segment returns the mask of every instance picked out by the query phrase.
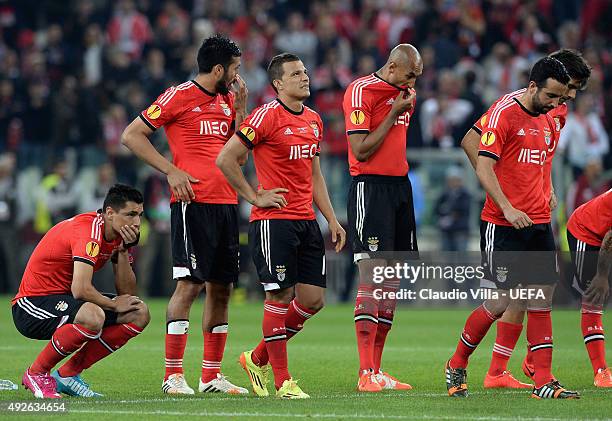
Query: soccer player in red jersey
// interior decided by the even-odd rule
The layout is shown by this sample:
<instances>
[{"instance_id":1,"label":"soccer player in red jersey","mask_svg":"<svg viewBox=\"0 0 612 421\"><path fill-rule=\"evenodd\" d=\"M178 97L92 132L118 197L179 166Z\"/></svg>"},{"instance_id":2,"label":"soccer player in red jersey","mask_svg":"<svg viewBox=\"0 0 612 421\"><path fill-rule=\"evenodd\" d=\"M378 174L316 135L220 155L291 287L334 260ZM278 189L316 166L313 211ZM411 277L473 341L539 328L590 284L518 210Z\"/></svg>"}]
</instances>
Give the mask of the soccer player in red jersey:
<instances>
[{"instance_id":1,"label":"soccer player in red jersey","mask_svg":"<svg viewBox=\"0 0 612 421\"><path fill-rule=\"evenodd\" d=\"M524 309L521 303L513 300L503 315L497 322L497 334L490 366L484 381L484 388L531 388L532 385L518 381L507 369L508 362L523 329ZM557 207L557 200L552 183L551 175L552 169L552 161L555 153L560 131L564 126L568 110L566 102L575 99L578 90L584 89L590 76L590 68L579 52L568 49L563 49L548 55L558 60L564 65L570 77L566 94L560 99L560 105L547 113L553 119L556 133L547 151L546 162L544 166L545 197L549 197L549 207L551 211ZM476 168L479 140L487 118L486 112L466 134L462 141L462 145L472 164ZM523 364L523 370L529 378L533 378L533 366L528 345L528 352ZM499 101L514 97L518 97L524 93L525 89L521 89L503 96L490 107L489 112L496 106ZM495 284L484 280L482 287L495 288Z\"/></svg>"},{"instance_id":2,"label":"soccer player in red jersey","mask_svg":"<svg viewBox=\"0 0 612 421\"><path fill-rule=\"evenodd\" d=\"M495 320L501 316L508 306L512 291L520 285L538 292L535 296L527 300L528 327L527 334L533 356L535 371L532 398L578 399L579 394L565 389L552 375L552 326L550 314L554 286L558 280L554 239L550 222L549 197L545 196L544 164L554 135L554 120L545 114L558 105L561 98L565 95L570 78L563 64L555 58L545 57L534 64L530 74L528 87L522 95L501 100L487 116L486 126L481 137L476 173L487 193L485 205L481 214L481 248L484 267L489 281L495 282L498 289L498 298L487 300L468 317L455 352L446 365L446 383L449 396L467 398L466 370L468 359Z\"/></svg>"},{"instance_id":3,"label":"soccer player in red jersey","mask_svg":"<svg viewBox=\"0 0 612 421\"><path fill-rule=\"evenodd\" d=\"M274 56L268 67L269 80L277 95L276 99L254 110L219 154L217 164L237 192L253 205L250 220L249 243L259 278L266 295L262 326L263 338L255 349L241 354L240 363L247 373L256 395L268 396L267 381L270 365L273 372L277 397L291 399L308 398L288 372L287 340L299 333L306 321L311 318L323 307L326 282L325 247L312 205L313 201L327 220L336 251L340 251L345 242L345 232L337 220L331 204L319 160L320 143L323 138L323 127L320 115L302 103L310 96L308 73L299 57L286 53ZM247 182L239 166L239 160L252 149L259 187L256 192Z\"/></svg>"},{"instance_id":4,"label":"soccer player in red jersey","mask_svg":"<svg viewBox=\"0 0 612 421\"><path fill-rule=\"evenodd\" d=\"M567 235L574 272L573 287L582 294L581 327L584 340L594 373L594 383L596 387L608 388L612 387L612 372L606 362L605 353L605 340L602 316L604 306L609 295L612 260L612 189L589 201L576 209L569 219L567 226Z\"/></svg>"},{"instance_id":5,"label":"soccer player in red jersey","mask_svg":"<svg viewBox=\"0 0 612 421\"><path fill-rule=\"evenodd\" d=\"M143 197L139 191L124 185L115 185L107 193L102 210L81 214L59 223L49 230L35 248L28 262L17 294L12 301L13 320L18 331L27 338L51 340L23 375L22 383L38 398L61 398L60 393L83 397L99 397L103 395L92 391L80 376L83 371L120 348L129 340L143 331L150 319L147 306L136 296L136 278L131 266L132 260L129 249L137 244L143 207ZM101 294L92 283L93 274L104 266L110 259L113 265L117 295ZM62 367L50 374L50 370L62 360L75 353Z\"/></svg>"},{"instance_id":6,"label":"soccer player in red jersey","mask_svg":"<svg viewBox=\"0 0 612 421\"><path fill-rule=\"evenodd\" d=\"M349 192L348 209L349 237L354 255L354 261L359 270L359 284L354 314L359 358L359 371L358 390L365 392L378 392L384 389L407 390L412 388L409 384L401 382L381 369L382 354L387 335L392 325L396 303L394 299L376 300L373 289L380 287L373 283L372 272L374 267L387 265L387 258L380 252L418 252L415 219L411 185L407 175L409 170L406 156L407 130L416 100L414 88L416 78L421 75L423 68L422 60L416 48L408 44L400 44L393 49L385 65L375 73L355 80L348 87L344 96L343 108L345 119L347 139L350 146L348 153L350 173L353 178ZM399 289L399 279L388 279L380 286L384 293Z\"/></svg>"},{"instance_id":7,"label":"soccer player in red jersey","mask_svg":"<svg viewBox=\"0 0 612 421\"><path fill-rule=\"evenodd\" d=\"M169 302L166 317L165 358L166 370L161 391L171 394L194 394L185 379L182 364L189 326L189 316L191 305L204 288L206 293L202 327L204 339L202 369L198 388L200 392L248 393L247 389L231 384L220 372L228 330L228 304L233 285L237 280L239 268L238 209L236 193L214 164L219 152L246 114L246 88L238 74L241 52L235 43L220 35L205 40L197 53L198 73L194 79L168 89L162 94L125 129L122 139L123 143L148 164L167 175L168 182L172 191L171 204L171 226L173 265L173 276L178 284ZM156 150L148 140L154 131L164 126L173 158L172 164ZM235 82L239 86L236 93L229 90Z\"/></svg>"}]
</instances>

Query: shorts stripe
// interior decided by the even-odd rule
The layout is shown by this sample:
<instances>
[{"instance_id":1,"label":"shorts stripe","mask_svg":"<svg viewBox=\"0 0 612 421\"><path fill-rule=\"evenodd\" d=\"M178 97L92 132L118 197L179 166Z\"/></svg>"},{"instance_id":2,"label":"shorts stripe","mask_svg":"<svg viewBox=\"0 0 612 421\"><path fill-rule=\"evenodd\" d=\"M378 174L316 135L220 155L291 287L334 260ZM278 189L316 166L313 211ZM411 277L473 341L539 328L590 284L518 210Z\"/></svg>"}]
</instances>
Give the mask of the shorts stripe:
<instances>
[{"instance_id":1,"label":"shorts stripe","mask_svg":"<svg viewBox=\"0 0 612 421\"><path fill-rule=\"evenodd\" d=\"M357 194L356 205L357 209L356 228L360 241L363 242L363 226L365 214L364 188L364 182L357 182Z\"/></svg>"},{"instance_id":2,"label":"shorts stripe","mask_svg":"<svg viewBox=\"0 0 612 421\"><path fill-rule=\"evenodd\" d=\"M25 298L21 298L16 303L25 311L32 316L42 320L50 318L55 317L54 315L48 316L49 312L40 311L43 310L36 307Z\"/></svg>"},{"instance_id":3,"label":"shorts stripe","mask_svg":"<svg viewBox=\"0 0 612 421\"><path fill-rule=\"evenodd\" d=\"M188 243L187 232L186 221L186 217L187 203L183 202L181 202L181 207L183 223L183 236L185 251L185 261L187 265L189 260ZM188 267L186 269L189 271Z\"/></svg>"}]
</instances>

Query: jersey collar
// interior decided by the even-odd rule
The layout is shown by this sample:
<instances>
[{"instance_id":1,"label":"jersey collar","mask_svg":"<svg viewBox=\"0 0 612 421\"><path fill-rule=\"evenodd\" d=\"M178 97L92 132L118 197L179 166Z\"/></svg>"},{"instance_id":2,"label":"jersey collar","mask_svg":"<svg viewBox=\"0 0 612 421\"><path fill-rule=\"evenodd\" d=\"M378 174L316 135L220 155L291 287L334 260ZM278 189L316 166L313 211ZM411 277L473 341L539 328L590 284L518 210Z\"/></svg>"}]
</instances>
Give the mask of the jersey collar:
<instances>
[{"instance_id":1,"label":"jersey collar","mask_svg":"<svg viewBox=\"0 0 612 421\"><path fill-rule=\"evenodd\" d=\"M533 117L538 117L540 114L529 111L517 98L512 98L515 100L522 110L528 114Z\"/></svg>"},{"instance_id":2,"label":"jersey collar","mask_svg":"<svg viewBox=\"0 0 612 421\"><path fill-rule=\"evenodd\" d=\"M302 104L302 108L301 111L297 112L292 110L289 108L277 97L276 100L290 113L294 115L299 115L303 114L304 110L304 106Z\"/></svg>"},{"instance_id":3,"label":"jersey collar","mask_svg":"<svg viewBox=\"0 0 612 421\"><path fill-rule=\"evenodd\" d=\"M217 95L209 91L202 86L194 80L191 80L192 83L205 94L212 97L216 96Z\"/></svg>"},{"instance_id":4,"label":"jersey collar","mask_svg":"<svg viewBox=\"0 0 612 421\"><path fill-rule=\"evenodd\" d=\"M406 89L391 83L387 81L380 76L375 72L373 74L374 78L375 77L389 85L401 91L406 91Z\"/></svg>"}]
</instances>

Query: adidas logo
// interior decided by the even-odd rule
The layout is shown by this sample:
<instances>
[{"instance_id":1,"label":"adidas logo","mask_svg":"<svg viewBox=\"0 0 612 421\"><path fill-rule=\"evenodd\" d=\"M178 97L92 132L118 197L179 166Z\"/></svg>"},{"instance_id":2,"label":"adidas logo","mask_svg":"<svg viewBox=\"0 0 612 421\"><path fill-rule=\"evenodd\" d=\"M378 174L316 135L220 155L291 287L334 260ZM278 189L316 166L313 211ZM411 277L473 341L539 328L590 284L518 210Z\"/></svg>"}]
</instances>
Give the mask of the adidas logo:
<instances>
[{"instance_id":1,"label":"adidas logo","mask_svg":"<svg viewBox=\"0 0 612 421\"><path fill-rule=\"evenodd\" d=\"M293 133L291 129L289 128L287 128L284 133L286 135L292 135Z\"/></svg>"},{"instance_id":2,"label":"adidas logo","mask_svg":"<svg viewBox=\"0 0 612 421\"><path fill-rule=\"evenodd\" d=\"M191 110L194 112L201 112L201 110L199 106L196 107Z\"/></svg>"},{"instance_id":3,"label":"adidas logo","mask_svg":"<svg viewBox=\"0 0 612 421\"><path fill-rule=\"evenodd\" d=\"M394 102L394 98L389 98L391 99L387 100L386 105L392 105Z\"/></svg>"},{"instance_id":4,"label":"adidas logo","mask_svg":"<svg viewBox=\"0 0 612 421\"><path fill-rule=\"evenodd\" d=\"M525 132L523 128L521 128L517 133L518 136L525 136Z\"/></svg>"}]
</instances>

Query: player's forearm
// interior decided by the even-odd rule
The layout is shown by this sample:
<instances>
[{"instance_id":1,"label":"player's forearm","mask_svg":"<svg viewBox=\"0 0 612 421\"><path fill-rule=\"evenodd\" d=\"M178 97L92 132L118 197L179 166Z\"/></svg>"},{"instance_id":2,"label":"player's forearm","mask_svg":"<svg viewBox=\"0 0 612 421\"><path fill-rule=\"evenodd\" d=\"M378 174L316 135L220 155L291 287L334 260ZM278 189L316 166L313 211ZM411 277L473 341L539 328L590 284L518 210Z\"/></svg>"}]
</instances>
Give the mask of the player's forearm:
<instances>
[{"instance_id":1,"label":"player's forearm","mask_svg":"<svg viewBox=\"0 0 612 421\"><path fill-rule=\"evenodd\" d=\"M237 109L235 120L235 126L236 128L240 127L240 126L246 117L247 115L246 110L242 111L238 111Z\"/></svg>"},{"instance_id":2,"label":"player's forearm","mask_svg":"<svg viewBox=\"0 0 612 421\"><path fill-rule=\"evenodd\" d=\"M313 174L313 198L316 205L320 211L329 223L337 220L329 195L323 175L319 172L318 174Z\"/></svg>"},{"instance_id":3,"label":"player's forearm","mask_svg":"<svg viewBox=\"0 0 612 421\"><path fill-rule=\"evenodd\" d=\"M258 195L249 184L244 176L244 175L240 166L240 157L231 157L222 151L219 155L216 161L216 165L222 172L230 184L238 194L250 203L254 204Z\"/></svg>"},{"instance_id":4,"label":"player's forearm","mask_svg":"<svg viewBox=\"0 0 612 421\"><path fill-rule=\"evenodd\" d=\"M477 166L478 156L478 147L479 141L477 133L471 128L466 134L462 140L461 145L470 162L475 170Z\"/></svg>"},{"instance_id":5,"label":"player's forearm","mask_svg":"<svg viewBox=\"0 0 612 421\"><path fill-rule=\"evenodd\" d=\"M121 140L122 144L132 151L136 156L159 171L167 175L169 171L174 165L161 155L153 146L149 140L144 134L131 132L128 128L122 135Z\"/></svg>"},{"instance_id":6,"label":"player's forearm","mask_svg":"<svg viewBox=\"0 0 612 421\"><path fill-rule=\"evenodd\" d=\"M115 302L111 299L103 295L99 291L98 292L92 284L76 286L73 282L72 289L72 294L74 298L83 301L92 303L97 305L103 309L108 310L115 310Z\"/></svg>"},{"instance_id":7,"label":"player's forearm","mask_svg":"<svg viewBox=\"0 0 612 421\"><path fill-rule=\"evenodd\" d=\"M597 276L605 278L609 276L612 265L612 230L609 230L602 242L601 247L599 253L597 267Z\"/></svg>"},{"instance_id":8,"label":"player's forearm","mask_svg":"<svg viewBox=\"0 0 612 421\"><path fill-rule=\"evenodd\" d=\"M118 252L115 276L115 284L117 295L123 295L127 294L132 295L137 295L137 286L136 277L129 260L129 254L126 250L125 252Z\"/></svg>"},{"instance_id":9,"label":"player's forearm","mask_svg":"<svg viewBox=\"0 0 612 421\"><path fill-rule=\"evenodd\" d=\"M365 162L369 157L375 153L382 144L384 139L388 132L395 122L397 117L393 113L389 113L380 125L372 132L367 135L353 150L356 159L361 162Z\"/></svg>"},{"instance_id":10,"label":"player's forearm","mask_svg":"<svg viewBox=\"0 0 612 421\"><path fill-rule=\"evenodd\" d=\"M491 166L487 165L477 165L476 172L482 186L502 212L511 207L513 207L503 192L496 175Z\"/></svg>"}]
</instances>

